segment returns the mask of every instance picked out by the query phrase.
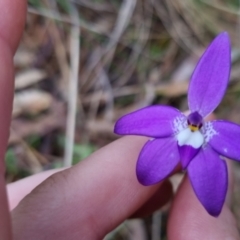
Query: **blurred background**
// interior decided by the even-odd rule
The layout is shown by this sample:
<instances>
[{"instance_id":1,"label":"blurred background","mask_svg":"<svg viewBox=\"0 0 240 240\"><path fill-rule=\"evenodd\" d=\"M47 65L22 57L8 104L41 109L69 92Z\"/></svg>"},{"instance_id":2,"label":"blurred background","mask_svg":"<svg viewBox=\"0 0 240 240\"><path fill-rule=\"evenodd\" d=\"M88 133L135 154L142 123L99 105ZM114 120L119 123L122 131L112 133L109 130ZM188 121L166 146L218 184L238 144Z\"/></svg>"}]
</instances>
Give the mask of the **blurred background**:
<instances>
[{"instance_id":1,"label":"blurred background","mask_svg":"<svg viewBox=\"0 0 240 240\"><path fill-rule=\"evenodd\" d=\"M21 43L14 59L16 75L15 96L9 145L6 156L7 173L6 178L9 183L35 173L77 163L99 148L118 138L113 132L114 123L121 116L131 111L153 104L167 104L178 108L183 111L188 109L186 94L190 77L199 57L210 42L219 32L226 31L230 34L232 43L232 68L230 84L223 101L216 111L216 116L240 123L240 2L236 0L127 0L28 0L27 22ZM166 240L166 222L168 214L168 206L148 217L125 222L105 238L107 239ZM240 164L234 163L236 181L232 208L238 220L237 224L240 230ZM172 180L176 189L182 176L178 174Z\"/></svg>"}]
</instances>

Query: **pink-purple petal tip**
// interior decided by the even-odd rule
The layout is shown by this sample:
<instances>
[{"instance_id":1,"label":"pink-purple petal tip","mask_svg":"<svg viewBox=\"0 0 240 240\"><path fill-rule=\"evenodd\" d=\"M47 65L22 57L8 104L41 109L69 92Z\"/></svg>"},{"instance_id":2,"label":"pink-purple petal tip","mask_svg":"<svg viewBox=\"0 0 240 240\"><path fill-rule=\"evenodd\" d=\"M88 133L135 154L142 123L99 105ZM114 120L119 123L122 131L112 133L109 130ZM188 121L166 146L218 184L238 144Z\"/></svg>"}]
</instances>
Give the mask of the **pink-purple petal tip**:
<instances>
[{"instance_id":1,"label":"pink-purple petal tip","mask_svg":"<svg viewBox=\"0 0 240 240\"><path fill-rule=\"evenodd\" d=\"M188 96L188 102L191 112L199 112L202 117L204 117L211 113L219 104L226 90L228 84L230 72L231 64L231 56L230 41L229 36L227 32L223 32L218 35L209 46L202 56L197 65L194 71L189 85Z\"/></svg>"}]
</instances>

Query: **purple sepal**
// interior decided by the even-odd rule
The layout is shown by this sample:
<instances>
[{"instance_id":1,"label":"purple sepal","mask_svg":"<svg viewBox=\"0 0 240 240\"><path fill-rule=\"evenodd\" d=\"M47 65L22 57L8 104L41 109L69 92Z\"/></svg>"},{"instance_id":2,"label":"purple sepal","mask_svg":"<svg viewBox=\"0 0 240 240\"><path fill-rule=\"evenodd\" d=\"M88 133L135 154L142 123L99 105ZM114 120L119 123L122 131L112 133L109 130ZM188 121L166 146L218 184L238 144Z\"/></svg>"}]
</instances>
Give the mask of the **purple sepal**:
<instances>
[{"instance_id":1,"label":"purple sepal","mask_svg":"<svg viewBox=\"0 0 240 240\"><path fill-rule=\"evenodd\" d=\"M215 150L220 154L231 159L237 160L240 161L240 126L234 123L226 121L221 120L217 120L211 122L213 130L216 133L210 138L209 143L212 147Z\"/></svg>"},{"instance_id":2,"label":"purple sepal","mask_svg":"<svg viewBox=\"0 0 240 240\"><path fill-rule=\"evenodd\" d=\"M209 214L216 217L220 214L226 195L228 183L228 179L227 166L225 161L219 157L219 155L207 144L199 153L190 163L188 167L188 174L192 185L196 195Z\"/></svg>"},{"instance_id":3,"label":"purple sepal","mask_svg":"<svg viewBox=\"0 0 240 240\"><path fill-rule=\"evenodd\" d=\"M178 146L180 157L181 164L183 169L186 169L191 160L195 157L201 148L197 148L197 149L189 145L185 145L181 146Z\"/></svg>"},{"instance_id":4,"label":"purple sepal","mask_svg":"<svg viewBox=\"0 0 240 240\"><path fill-rule=\"evenodd\" d=\"M176 141L174 137L165 138L159 139L149 140L145 145L141 151L137 163L136 170L137 178L140 183L146 186L158 183L169 175L175 168L179 161L179 155Z\"/></svg>"},{"instance_id":5,"label":"purple sepal","mask_svg":"<svg viewBox=\"0 0 240 240\"><path fill-rule=\"evenodd\" d=\"M216 37L207 49L199 61L195 69L190 82L188 93L188 101L189 109L193 112L197 111L203 118L209 114L217 107L221 100L226 90L229 78L231 65L231 59L230 40L228 35L225 31Z\"/></svg>"},{"instance_id":6,"label":"purple sepal","mask_svg":"<svg viewBox=\"0 0 240 240\"><path fill-rule=\"evenodd\" d=\"M167 137L173 134L174 132L173 122L178 116L185 117L180 111L172 107L167 106L155 105L157 106L152 106L141 109L126 115L120 118L116 123L114 130L115 133L122 135L140 135L147 136L155 138L160 137Z\"/></svg>"}]
</instances>

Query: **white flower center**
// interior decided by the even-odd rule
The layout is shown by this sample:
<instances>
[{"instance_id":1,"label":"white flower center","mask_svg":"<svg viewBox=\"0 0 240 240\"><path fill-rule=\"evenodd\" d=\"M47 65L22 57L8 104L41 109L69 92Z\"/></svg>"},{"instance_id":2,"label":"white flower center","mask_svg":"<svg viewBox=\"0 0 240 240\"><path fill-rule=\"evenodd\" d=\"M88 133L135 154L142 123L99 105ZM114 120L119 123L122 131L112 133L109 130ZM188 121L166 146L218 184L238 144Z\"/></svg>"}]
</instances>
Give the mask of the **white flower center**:
<instances>
[{"instance_id":1,"label":"white flower center","mask_svg":"<svg viewBox=\"0 0 240 240\"><path fill-rule=\"evenodd\" d=\"M199 130L195 131L191 131L191 130L188 126L187 128L181 131L176 135L178 143L179 146L188 145L189 145L196 149L199 148L203 145L204 141L204 137L202 133Z\"/></svg>"}]
</instances>

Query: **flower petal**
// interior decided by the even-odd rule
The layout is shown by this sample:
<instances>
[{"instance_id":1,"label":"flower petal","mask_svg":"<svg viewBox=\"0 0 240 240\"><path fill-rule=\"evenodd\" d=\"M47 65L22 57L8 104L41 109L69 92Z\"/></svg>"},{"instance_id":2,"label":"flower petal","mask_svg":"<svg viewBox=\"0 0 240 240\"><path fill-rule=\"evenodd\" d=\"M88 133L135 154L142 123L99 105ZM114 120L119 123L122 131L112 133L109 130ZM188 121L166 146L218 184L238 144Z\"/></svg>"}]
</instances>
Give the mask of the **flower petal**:
<instances>
[{"instance_id":1,"label":"flower petal","mask_svg":"<svg viewBox=\"0 0 240 240\"><path fill-rule=\"evenodd\" d=\"M199 153L190 163L188 167L188 174L192 185L196 195L209 214L216 217L220 214L226 195L228 183L227 166L225 161L221 159L217 153L208 145L199 152Z\"/></svg>"},{"instance_id":2,"label":"flower petal","mask_svg":"<svg viewBox=\"0 0 240 240\"><path fill-rule=\"evenodd\" d=\"M168 138L162 138L148 141L143 148L139 156L136 168L136 172L138 180L141 184L146 185L151 185L159 182L168 176L175 168L179 161L179 155L175 138L170 137Z\"/></svg>"},{"instance_id":3,"label":"flower petal","mask_svg":"<svg viewBox=\"0 0 240 240\"><path fill-rule=\"evenodd\" d=\"M141 109L126 115L120 118L117 122L115 126L114 132L121 135L140 135L152 137L154 138L159 137L167 137L173 134L176 129L174 129L180 127L182 118L186 123L186 117L178 110L172 107L157 105L159 106L152 106ZM179 126L177 125L179 121Z\"/></svg>"},{"instance_id":4,"label":"flower petal","mask_svg":"<svg viewBox=\"0 0 240 240\"><path fill-rule=\"evenodd\" d=\"M184 169L186 169L191 160L195 157L201 148L195 148L189 145L185 145L181 146L178 146L180 157L181 162L183 170Z\"/></svg>"},{"instance_id":5,"label":"flower petal","mask_svg":"<svg viewBox=\"0 0 240 240\"><path fill-rule=\"evenodd\" d=\"M194 158L199 151L204 142L204 138L201 132L199 131L192 131L188 128L187 128L178 133L176 137L178 142L178 146L180 157L181 163L184 170L188 165L190 161Z\"/></svg>"},{"instance_id":6,"label":"flower petal","mask_svg":"<svg viewBox=\"0 0 240 240\"><path fill-rule=\"evenodd\" d=\"M225 31L216 37L210 45L202 56L195 69L190 82L188 93L188 104L191 111L192 112L198 111L202 117L204 117L209 114L217 107L221 100L225 92L228 83L231 65L231 59L230 40L228 35Z\"/></svg>"},{"instance_id":7,"label":"flower petal","mask_svg":"<svg viewBox=\"0 0 240 240\"><path fill-rule=\"evenodd\" d=\"M220 120L216 120L218 121L210 121L212 122L208 123L212 125L212 130L216 134L212 134L212 136L208 139L209 143L212 147L215 150L220 154L231 159L237 160L240 161L240 146L239 142L240 138L240 126L234 123L226 121Z\"/></svg>"}]
</instances>

